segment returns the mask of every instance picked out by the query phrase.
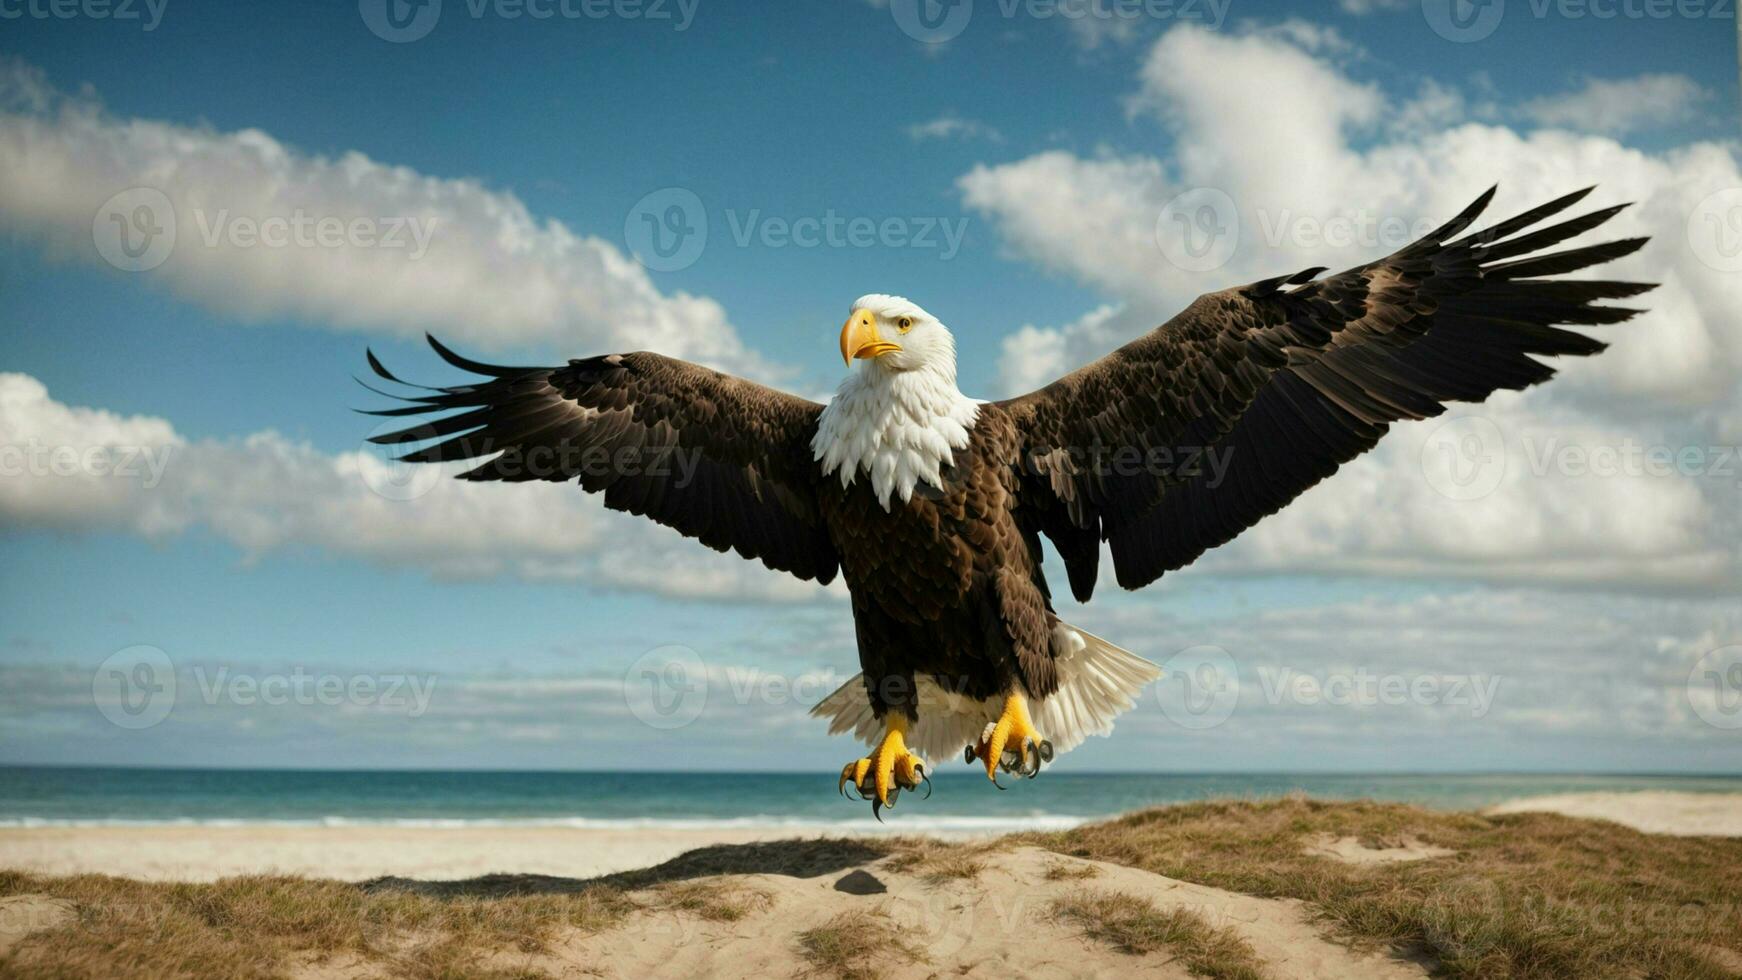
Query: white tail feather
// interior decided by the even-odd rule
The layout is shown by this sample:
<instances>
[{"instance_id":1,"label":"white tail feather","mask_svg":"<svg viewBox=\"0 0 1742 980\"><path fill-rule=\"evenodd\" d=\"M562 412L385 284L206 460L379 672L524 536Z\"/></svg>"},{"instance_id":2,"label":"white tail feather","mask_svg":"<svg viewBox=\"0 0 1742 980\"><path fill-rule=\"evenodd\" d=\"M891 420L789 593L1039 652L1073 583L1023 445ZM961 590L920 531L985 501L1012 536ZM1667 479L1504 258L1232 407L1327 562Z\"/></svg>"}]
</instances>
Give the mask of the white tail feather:
<instances>
[{"instance_id":1,"label":"white tail feather","mask_svg":"<svg viewBox=\"0 0 1742 980\"><path fill-rule=\"evenodd\" d=\"M1081 744L1088 736L1111 734L1117 716L1132 708L1143 687L1163 674L1160 667L1094 635L1060 622L1054 630L1053 648L1060 687L1054 694L1029 706L1036 727L1060 755ZM924 675L917 680L919 720L905 738L909 747L928 760L946 759L961 752L1002 710L1002 698L975 700L946 690ZM812 708L811 715L830 720L829 734L850 732L865 745L875 745L883 734L864 692L862 675L856 675Z\"/></svg>"}]
</instances>

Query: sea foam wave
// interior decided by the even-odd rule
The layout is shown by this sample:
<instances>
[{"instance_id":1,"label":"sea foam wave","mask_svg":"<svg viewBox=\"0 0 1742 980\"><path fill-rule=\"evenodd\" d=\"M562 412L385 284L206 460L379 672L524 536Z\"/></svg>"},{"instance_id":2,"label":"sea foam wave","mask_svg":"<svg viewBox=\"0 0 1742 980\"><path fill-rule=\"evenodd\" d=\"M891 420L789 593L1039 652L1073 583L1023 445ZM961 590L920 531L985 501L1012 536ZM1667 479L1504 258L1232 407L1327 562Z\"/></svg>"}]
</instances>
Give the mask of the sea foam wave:
<instances>
[{"instance_id":1,"label":"sea foam wave","mask_svg":"<svg viewBox=\"0 0 1742 980\"><path fill-rule=\"evenodd\" d=\"M856 833L932 831L964 833L993 833L1026 830L1065 830L1097 818L1040 812L1031 814L993 817L965 815L903 815L900 820L879 823L869 818L832 820L762 814L728 818L609 818L574 816L552 817L484 817L480 818L323 816L318 818L51 818L31 816L0 818L0 829L36 828L165 827L378 827L424 829L515 828L567 828L585 830L773 831L833 833L848 831Z\"/></svg>"}]
</instances>

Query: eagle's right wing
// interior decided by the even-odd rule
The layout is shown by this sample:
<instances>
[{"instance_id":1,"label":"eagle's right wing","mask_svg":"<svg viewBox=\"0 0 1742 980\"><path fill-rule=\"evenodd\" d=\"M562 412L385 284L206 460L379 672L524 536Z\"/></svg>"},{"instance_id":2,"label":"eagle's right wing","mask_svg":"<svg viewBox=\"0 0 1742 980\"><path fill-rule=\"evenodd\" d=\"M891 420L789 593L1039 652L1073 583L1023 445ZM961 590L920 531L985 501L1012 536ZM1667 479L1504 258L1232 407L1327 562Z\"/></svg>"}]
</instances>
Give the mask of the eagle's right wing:
<instances>
[{"instance_id":1,"label":"eagle's right wing","mask_svg":"<svg viewBox=\"0 0 1742 980\"><path fill-rule=\"evenodd\" d=\"M576 481L587 492L602 493L606 507L648 517L720 551L732 550L803 579L829 583L837 572L839 559L819 514L810 444L821 405L691 363L644 351L579 359L557 368L503 367L473 362L430 339L431 346L450 364L486 377L479 383L427 390L432 394L397 396L410 405L369 414L404 417L461 410L371 439L374 443L400 446L440 440L399 457L403 462L434 463L492 457L458 478L476 481ZM380 377L404 385L370 353L369 363Z\"/></svg>"},{"instance_id":2,"label":"eagle's right wing","mask_svg":"<svg viewBox=\"0 0 1742 980\"><path fill-rule=\"evenodd\" d=\"M1593 354L1605 345L1557 324L1594 325L1623 322L1639 311L1598 303L1637 295L1653 287L1625 281L1549 279L1628 255L1645 242L1634 238L1545 253L1541 251L1605 222L1621 208L1609 208L1536 230L1526 230L1584 198L1587 188L1457 240L1488 203L1492 190L1444 226L1387 258L1319 280L1316 269L1202 296L1167 324L1036 392L1002 403L1024 435L1025 495L1031 525L1051 538L1064 559L1075 596L1086 601L1094 586L1101 542L1108 542L1120 586L1138 588L1236 536L1375 444L1393 421L1438 416L1448 401L1480 401L1498 389L1523 389L1554 374L1538 356Z\"/></svg>"}]
</instances>

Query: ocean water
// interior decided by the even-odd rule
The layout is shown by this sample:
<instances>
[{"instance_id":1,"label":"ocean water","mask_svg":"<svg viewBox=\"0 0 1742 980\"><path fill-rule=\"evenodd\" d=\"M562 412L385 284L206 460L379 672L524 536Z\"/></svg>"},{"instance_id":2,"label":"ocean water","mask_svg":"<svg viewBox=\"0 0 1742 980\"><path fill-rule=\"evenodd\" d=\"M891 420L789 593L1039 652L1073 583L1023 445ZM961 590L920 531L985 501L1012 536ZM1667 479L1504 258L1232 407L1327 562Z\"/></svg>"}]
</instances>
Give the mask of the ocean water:
<instances>
[{"instance_id":1,"label":"ocean water","mask_svg":"<svg viewBox=\"0 0 1742 980\"><path fill-rule=\"evenodd\" d=\"M436 771L327 771L0 767L0 826L182 823L387 824L442 826L529 824L612 827L872 826L868 804L837 796L833 773L647 773ZM976 830L1057 829L1151 805L1215 798L1263 798L1298 792L1321 798L1401 801L1447 809L1473 809L1524 796L1557 793L1654 789L1702 792L1742 792L1742 777L1510 774L1363 775L1333 774L1153 774L1046 772L1032 781L1000 776L1008 791L997 792L981 775L960 771L934 777L934 794L904 794L885 820L896 829Z\"/></svg>"}]
</instances>

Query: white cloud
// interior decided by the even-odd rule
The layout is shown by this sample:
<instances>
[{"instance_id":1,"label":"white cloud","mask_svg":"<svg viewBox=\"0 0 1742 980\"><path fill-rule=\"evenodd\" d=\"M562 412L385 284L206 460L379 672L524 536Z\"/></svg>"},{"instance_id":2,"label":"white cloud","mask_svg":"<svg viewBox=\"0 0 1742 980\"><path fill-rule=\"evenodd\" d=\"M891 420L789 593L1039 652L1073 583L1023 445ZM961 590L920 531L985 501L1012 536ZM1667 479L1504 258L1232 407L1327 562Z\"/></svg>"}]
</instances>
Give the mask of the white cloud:
<instances>
[{"instance_id":1,"label":"white cloud","mask_svg":"<svg viewBox=\"0 0 1742 980\"><path fill-rule=\"evenodd\" d=\"M1206 616L1171 614L1151 601L1064 608L1068 618L1162 663L1181 651L1219 648L1235 670L1237 697L1225 719L1208 727L1178 710L1183 675L1154 684L1108 740L1091 740L1070 763L1079 769L1151 769L1158 758L1176 759L1179 769L1393 770L1405 758L1416 769L1541 768L1733 769L1742 759L1742 740L1708 720L1735 716L1700 668L1706 654L1742 642L1742 619L1721 600L1625 599L1525 590L1474 590L1405 599L1358 597L1310 607L1277 607ZM719 634L641 661L639 646L590 648L586 669L546 673L484 673L340 660L315 652L303 663L211 661L168 648L177 670L177 701L164 723L140 732L118 731L92 709L92 667L39 660L0 667L0 752L15 760L216 765L295 764L320 747L373 766L405 766L433 756L471 766L573 766L578 745L599 765L630 757L692 768L754 768L776 758L783 766L821 771L857 752L805 712L854 671L851 623L839 609L800 607L783 616L778 635ZM409 673L397 702L267 704L221 696L206 700L220 669L232 677L393 677ZM657 684L678 713L646 714L650 682ZM648 624L647 652L669 643L658 624ZM674 685L662 669L667 657L685 668Z\"/></svg>"},{"instance_id":2,"label":"white cloud","mask_svg":"<svg viewBox=\"0 0 1742 980\"><path fill-rule=\"evenodd\" d=\"M1412 0L1338 0L1339 7L1343 12L1353 15L1359 16L1382 11L1400 11L1413 6Z\"/></svg>"},{"instance_id":3,"label":"white cloud","mask_svg":"<svg viewBox=\"0 0 1742 980\"><path fill-rule=\"evenodd\" d=\"M610 512L571 484L533 483L506 485L447 480L456 468L401 468L366 448L330 455L267 430L234 440L187 440L164 419L111 413L57 403L38 380L23 374L0 374L0 523L15 528L120 531L159 541L202 529L236 546L250 563L271 554L301 550L426 571L439 579L465 579L509 575L528 580L559 580L670 596L790 600L815 597L825 590L731 555L719 554L641 518Z\"/></svg>"},{"instance_id":4,"label":"white cloud","mask_svg":"<svg viewBox=\"0 0 1742 980\"><path fill-rule=\"evenodd\" d=\"M1652 154L1607 138L1546 129L1527 134L1459 118L1463 98L1434 83L1413 101L1392 97L1274 30L1225 36L1182 25L1156 41L1131 108L1172 135L1167 159L1135 153L1082 156L1053 150L1002 165L976 167L959 180L966 203L994 220L1014 253L1096 289L1113 301L1064 326L1027 325L1006 340L1000 378L1010 394L1042 384L1162 322L1202 292L1316 265L1345 268L1384 254L1455 213L1496 180L1501 192L1490 214L1498 218L1594 182L1602 186L1588 207L1629 200L1639 202L1599 231L1602 238L1653 235L1652 246L1593 274L1664 284L1644 299L1651 313L1602 333L1614 346L1598 358L1562 364L1563 376L1544 388L1475 408L1503 435L1507 473L1503 486L1477 501L1458 502L1440 496L1424 477L1421 453L1437 423L1400 426L1378 449L1205 562L1227 571L1338 571L1710 590L1737 583L1738 462L1719 464L1742 412L1736 382L1742 371L1742 278L1697 255L1687 229L1709 194L1742 185L1742 172L1728 147L1706 142ZM1227 193L1236 243L1223 264L1206 272L1172 264L1156 224L1174 195L1206 187ZM1624 453L1629 445L1693 451L1706 461L1698 475L1566 476L1560 459L1538 474L1528 459L1555 438L1584 452ZM1409 123L1400 126L1385 107L1400 105ZM1225 83L1206 88L1194 80L1213 76Z\"/></svg>"},{"instance_id":5,"label":"white cloud","mask_svg":"<svg viewBox=\"0 0 1742 980\"><path fill-rule=\"evenodd\" d=\"M153 188L167 197L175 224L174 248L162 264L138 275L221 315L245 320L297 316L342 329L412 338L427 329L472 345L548 344L572 352L649 348L753 375L768 375L771 367L745 346L716 301L682 292L662 293L636 261L610 242L534 216L516 196L472 180L434 177L348 151L336 157L309 154L252 128L230 132L110 114L91 97L58 94L38 72L16 62L0 62L0 217L14 230L45 242L54 254L104 264L94 240L94 219L111 196L135 188ZM379 222L375 234L408 241L414 228L428 233L428 251L413 259L416 247L384 248L351 234L328 238L332 244L267 247L230 234L247 223L300 218ZM152 214L159 228L171 217Z\"/></svg>"},{"instance_id":6,"label":"white cloud","mask_svg":"<svg viewBox=\"0 0 1742 980\"><path fill-rule=\"evenodd\" d=\"M1591 78L1579 90L1526 101L1520 108L1521 115L1541 126L1613 135L1675 125L1692 117L1699 104L1710 97L1709 92L1686 75L1661 73L1614 80Z\"/></svg>"},{"instance_id":7,"label":"white cloud","mask_svg":"<svg viewBox=\"0 0 1742 980\"><path fill-rule=\"evenodd\" d=\"M996 128L976 120L966 119L953 113L947 113L926 122L908 127L908 136L917 142L930 139L945 140L958 139L962 140L983 139L995 142L1002 142L1004 138Z\"/></svg>"}]
</instances>

